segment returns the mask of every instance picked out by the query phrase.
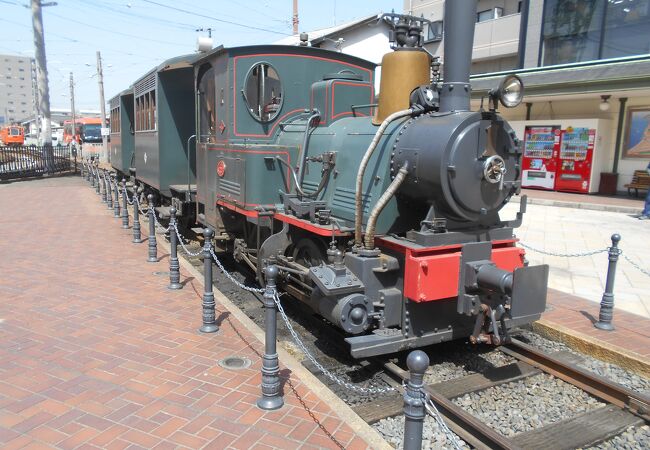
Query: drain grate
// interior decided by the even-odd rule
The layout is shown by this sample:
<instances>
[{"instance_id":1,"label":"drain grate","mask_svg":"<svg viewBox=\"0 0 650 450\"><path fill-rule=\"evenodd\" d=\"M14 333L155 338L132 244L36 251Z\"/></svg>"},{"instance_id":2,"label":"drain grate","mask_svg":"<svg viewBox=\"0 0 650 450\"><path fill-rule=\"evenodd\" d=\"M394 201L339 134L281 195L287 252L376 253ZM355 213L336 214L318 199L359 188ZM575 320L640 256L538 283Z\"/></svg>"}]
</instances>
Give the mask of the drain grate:
<instances>
[{"instance_id":1,"label":"drain grate","mask_svg":"<svg viewBox=\"0 0 650 450\"><path fill-rule=\"evenodd\" d=\"M157 271L152 273L155 275L158 276L169 276L170 274L170 272L168 271Z\"/></svg>"},{"instance_id":2,"label":"drain grate","mask_svg":"<svg viewBox=\"0 0 650 450\"><path fill-rule=\"evenodd\" d=\"M219 366L220 366L226 369L233 370L240 370L245 369L251 366L251 360L247 358L241 357L228 357L223 359L218 362Z\"/></svg>"}]
</instances>

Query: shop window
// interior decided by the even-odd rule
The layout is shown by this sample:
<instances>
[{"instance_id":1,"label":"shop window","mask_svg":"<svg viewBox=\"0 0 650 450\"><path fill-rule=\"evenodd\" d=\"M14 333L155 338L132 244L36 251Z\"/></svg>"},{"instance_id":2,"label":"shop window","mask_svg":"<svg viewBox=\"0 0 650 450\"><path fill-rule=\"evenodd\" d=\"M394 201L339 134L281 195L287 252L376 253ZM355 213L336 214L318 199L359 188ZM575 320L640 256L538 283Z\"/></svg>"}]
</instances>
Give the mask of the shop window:
<instances>
[{"instance_id":1,"label":"shop window","mask_svg":"<svg viewBox=\"0 0 650 450\"><path fill-rule=\"evenodd\" d=\"M650 0L627 0L623 1L601 0L546 0L544 7L544 21L542 35L543 44L540 65L552 65L646 54L650 52L650 41L647 37L650 29Z\"/></svg>"},{"instance_id":2,"label":"shop window","mask_svg":"<svg viewBox=\"0 0 650 450\"><path fill-rule=\"evenodd\" d=\"M255 65L251 68L247 75L244 89L242 92L249 111L254 118L262 122L267 122L271 121L277 117L282 107L282 88L280 79L278 73L270 64L262 62Z\"/></svg>"},{"instance_id":3,"label":"shop window","mask_svg":"<svg viewBox=\"0 0 650 450\"><path fill-rule=\"evenodd\" d=\"M650 41L648 37L650 33L650 0L628 0L623 2L619 1L608 2L603 36L601 59L638 55L650 53Z\"/></svg>"},{"instance_id":4,"label":"shop window","mask_svg":"<svg viewBox=\"0 0 650 450\"><path fill-rule=\"evenodd\" d=\"M485 21L499 18L503 16L503 8L499 7L496 7L491 9L478 12L477 15L477 22L481 22Z\"/></svg>"},{"instance_id":5,"label":"shop window","mask_svg":"<svg viewBox=\"0 0 650 450\"><path fill-rule=\"evenodd\" d=\"M215 76L214 69L208 64L201 67L199 74L198 88L199 96L199 130L200 142L215 142L216 138L216 97Z\"/></svg>"}]
</instances>

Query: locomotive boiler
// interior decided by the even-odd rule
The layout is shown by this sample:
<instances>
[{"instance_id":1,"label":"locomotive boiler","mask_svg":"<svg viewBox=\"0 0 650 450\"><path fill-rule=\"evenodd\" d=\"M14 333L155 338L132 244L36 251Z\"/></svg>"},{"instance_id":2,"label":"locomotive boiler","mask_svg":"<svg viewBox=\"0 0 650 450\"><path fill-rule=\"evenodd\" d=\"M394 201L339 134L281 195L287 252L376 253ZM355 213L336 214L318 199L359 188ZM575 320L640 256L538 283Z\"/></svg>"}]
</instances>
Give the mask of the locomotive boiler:
<instances>
[{"instance_id":1,"label":"locomotive boiler","mask_svg":"<svg viewBox=\"0 0 650 450\"><path fill-rule=\"evenodd\" d=\"M193 66L195 110L175 110L169 102L170 113L151 115L156 130L174 123L158 124L167 116L179 122L196 115L196 153L179 141L179 150L188 164L173 164L168 170L187 174L187 195L173 195L180 187L159 185L176 209L215 231L215 245L255 271L261 283L265 264L279 266L281 288L345 332L353 357L366 357L468 337L473 343L506 343L509 327L537 320L545 308L548 266L529 266L512 230L520 224L527 205L523 197L518 216L504 221L498 211L520 190L521 150L516 135L498 112L498 106L517 106L524 90L517 75L506 76L477 110L470 109L470 71L476 0L446 2L443 74L438 61L422 48L422 29L427 20L393 13L381 17L392 25L392 51L383 58L379 99L374 92L375 64L356 57L306 46L278 46L220 47L186 62ZM136 126L135 161L153 153L140 149ZM174 149L159 147L160 158ZM160 172L155 180L172 179Z\"/></svg>"}]
</instances>

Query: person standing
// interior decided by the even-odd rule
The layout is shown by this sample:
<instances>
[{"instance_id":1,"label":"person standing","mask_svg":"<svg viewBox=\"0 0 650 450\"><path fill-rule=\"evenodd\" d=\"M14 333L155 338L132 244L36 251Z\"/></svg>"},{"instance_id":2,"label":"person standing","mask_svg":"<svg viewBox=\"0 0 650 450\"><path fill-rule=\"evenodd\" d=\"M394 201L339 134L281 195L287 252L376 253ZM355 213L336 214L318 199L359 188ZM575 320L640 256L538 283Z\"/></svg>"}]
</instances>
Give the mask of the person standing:
<instances>
[{"instance_id":1,"label":"person standing","mask_svg":"<svg viewBox=\"0 0 650 450\"><path fill-rule=\"evenodd\" d=\"M646 196L645 201L644 208L640 216L639 215L639 220L650 220L650 189L649 189ZM650 161L647 166L646 170L650 176Z\"/></svg>"}]
</instances>

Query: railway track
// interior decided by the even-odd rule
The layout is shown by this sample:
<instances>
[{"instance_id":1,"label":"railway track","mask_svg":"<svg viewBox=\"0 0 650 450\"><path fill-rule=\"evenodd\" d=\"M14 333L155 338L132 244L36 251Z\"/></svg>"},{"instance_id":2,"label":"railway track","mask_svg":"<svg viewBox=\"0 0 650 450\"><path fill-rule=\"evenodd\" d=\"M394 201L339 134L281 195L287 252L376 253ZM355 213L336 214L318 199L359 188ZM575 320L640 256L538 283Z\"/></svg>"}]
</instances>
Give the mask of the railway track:
<instances>
[{"instance_id":1,"label":"railway track","mask_svg":"<svg viewBox=\"0 0 650 450\"><path fill-rule=\"evenodd\" d=\"M585 370L568 361L541 351L514 338L511 344L501 347L500 351L518 360L513 363L492 369L484 373L468 375L457 379L425 386L425 391L434 403L449 428L468 444L477 449L574 449L599 443L620 433L629 427L650 423L650 397L640 394ZM588 411L571 418L557 422L510 437L505 437L456 404L452 400L463 395L540 374L547 373L577 387L604 402L606 406ZM353 408L357 414L370 424L385 418L400 415L403 411L403 400L398 392ZM408 372L391 361L383 364L387 374L393 379L396 390L403 393L402 384L409 376Z\"/></svg>"}]
</instances>

